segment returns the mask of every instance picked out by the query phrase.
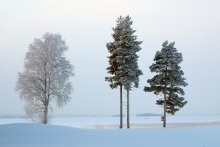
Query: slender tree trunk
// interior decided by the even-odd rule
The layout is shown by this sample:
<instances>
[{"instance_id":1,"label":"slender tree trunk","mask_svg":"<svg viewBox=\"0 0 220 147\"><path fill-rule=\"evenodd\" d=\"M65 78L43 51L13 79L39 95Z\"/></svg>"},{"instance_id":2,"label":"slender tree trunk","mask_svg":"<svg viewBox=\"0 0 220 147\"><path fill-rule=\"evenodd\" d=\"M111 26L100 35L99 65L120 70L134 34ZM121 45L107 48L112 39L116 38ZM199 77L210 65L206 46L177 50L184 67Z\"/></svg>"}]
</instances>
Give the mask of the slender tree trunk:
<instances>
[{"instance_id":1,"label":"slender tree trunk","mask_svg":"<svg viewBox=\"0 0 220 147\"><path fill-rule=\"evenodd\" d=\"M49 93L48 95L49 90L48 86L49 84L47 78L48 80L47 75L46 73L45 78L45 97L43 115L43 122L41 123L46 124L48 123L48 111L49 97Z\"/></svg>"},{"instance_id":2,"label":"slender tree trunk","mask_svg":"<svg viewBox=\"0 0 220 147\"><path fill-rule=\"evenodd\" d=\"M130 117L129 108L129 87L127 90L127 128L130 128L130 118L129 115Z\"/></svg>"},{"instance_id":3,"label":"slender tree trunk","mask_svg":"<svg viewBox=\"0 0 220 147\"><path fill-rule=\"evenodd\" d=\"M166 126L166 84L165 86L164 99L164 112L163 125L164 129Z\"/></svg>"},{"instance_id":4,"label":"slender tree trunk","mask_svg":"<svg viewBox=\"0 0 220 147\"><path fill-rule=\"evenodd\" d=\"M48 91L47 78L47 74L45 74L45 79L44 83L45 89L45 97L43 105L44 106L43 113L43 117L42 115L43 119L42 122L43 124L47 124L48 122L48 102L47 104L48 96ZM46 63L45 65L45 72L46 70Z\"/></svg>"},{"instance_id":5,"label":"slender tree trunk","mask_svg":"<svg viewBox=\"0 0 220 147\"><path fill-rule=\"evenodd\" d=\"M48 105L46 104L44 109L43 120L43 124L47 124L48 122Z\"/></svg>"},{"instance_id":6,"label":"slender tree trunk","mask_svg":"<svg viewBox=\"0 0 220 147\"><path fill-rule=\"evenodd\" d=\"M122 84L120 84L120 129L123 128L123 107L122 94Z\"/></svg>"},{"instance_id":7,"label":"slender tree trunk","mask_svg":"<svg viewBox=\"0 0 220 147\"><path fill-rule=\"evenodd\" d=\"M165 81L164 94L164 114L163 123L163 127L166 128L166 112L167 108L166 103L166 96L167 86L166 82L167 74L167 67L166 69L165 77Z\"/></svg>"}]
</instances>

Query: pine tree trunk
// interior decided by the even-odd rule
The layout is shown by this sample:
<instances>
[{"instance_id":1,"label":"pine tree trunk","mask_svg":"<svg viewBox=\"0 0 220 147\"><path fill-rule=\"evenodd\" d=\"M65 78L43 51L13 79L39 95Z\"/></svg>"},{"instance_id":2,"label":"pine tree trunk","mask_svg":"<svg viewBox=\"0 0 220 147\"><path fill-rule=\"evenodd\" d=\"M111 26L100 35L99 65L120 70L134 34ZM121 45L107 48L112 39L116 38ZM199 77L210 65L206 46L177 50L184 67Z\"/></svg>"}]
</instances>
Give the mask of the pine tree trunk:
<instances>
[{"instance_id":1,"label":"pine tree trunk","mask_svg":"<svg viewBox=\"0 0 220 147\"><path fill-rule=\"evenodd\" d=\"M130 128L130 118L129 115L130 117L129 110L129 89L127 89L127 128Z\"/></svg>"},{"instance_id":2,"label":"pine tree trunk","mask_svg":"<svg viewBox=\"0 0 220 147\"><path fill-rule=\"evenodd\" d=\"M165 81L164 94L164 114L163 123L163 127L166 128L166 112L167 108L166 103L166 96L167 86L166 82L167 74L167 67L166 69L165 77Z\"/></svg>"},{"instance_id":3,"label":"pine tree trunk","mask_svg":"<svg viewBox=\"0 0 220 147\"><path fill-rule=\"evenodd\" d=\"M48 105L45 105L43 117L43 122L41 123L46 124L48 123Z\"/></svg>"},{"instance_id":4,"label":"pine tree trunk","mask_svg":"<svg viewBox=\"0 0 220 147\"><path fill-rule=\"evenodd\" d=\"M165 86L164 99L164 112L163 125L164 129L166 126L166 86Z\"/></svg>"},{"instance_id":5,"label":"pine tree trunk","mask_svg":"<svg viewBox=\"0 0 220 147\"><path fill-rule=\"evenodd\" d=\"M120 129L123 128L123 107L122 94L122 84L120 84Z\"/></svg>"}]
</instances>

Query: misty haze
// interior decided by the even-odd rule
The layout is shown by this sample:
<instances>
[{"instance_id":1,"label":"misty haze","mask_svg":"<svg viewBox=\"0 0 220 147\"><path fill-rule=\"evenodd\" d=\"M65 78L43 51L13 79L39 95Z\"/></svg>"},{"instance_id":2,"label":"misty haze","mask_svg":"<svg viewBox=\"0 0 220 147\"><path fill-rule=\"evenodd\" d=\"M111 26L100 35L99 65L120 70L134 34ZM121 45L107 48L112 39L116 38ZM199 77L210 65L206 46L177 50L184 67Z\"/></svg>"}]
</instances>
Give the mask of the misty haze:
<instances>
[{"instance_id":1,"label":"misty haze","mask_svg":"<svg viewBox=\"0 0 220 147\"><path fill-rule=\"evenodd\" d=\"M173 0L138 0L110 0L37 0L0 0L0 7L0 82L0 146L5 147L92 147L103 146L116 147L122 146L131 147L138 146L171 147L220 147L220 100L218 92L220 82L218 65L220 61L220 1L216 0L181 0L177 1Z\"/></svg>"}]
</instances>

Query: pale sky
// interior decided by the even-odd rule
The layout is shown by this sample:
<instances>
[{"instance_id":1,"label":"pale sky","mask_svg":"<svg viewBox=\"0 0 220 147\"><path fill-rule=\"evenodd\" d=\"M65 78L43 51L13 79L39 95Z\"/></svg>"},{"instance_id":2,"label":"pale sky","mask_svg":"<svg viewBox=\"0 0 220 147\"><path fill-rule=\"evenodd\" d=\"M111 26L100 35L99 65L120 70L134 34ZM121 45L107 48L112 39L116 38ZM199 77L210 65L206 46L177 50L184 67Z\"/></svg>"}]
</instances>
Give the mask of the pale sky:
<instances>
[{"instance_id":1,"label":"pale sky","mask_svg":"<svg viewBox=\"0 0 220 147\"><path fill-rule=\"evenodd\" d=\"M220 60L220 0L107 0L11 0L0 0L0 107L0 114L24 114L24 103L19 97L15 90L16 81L18 77L18 73L23 71L24 60L29 44L33 42L34 38L40 38L45 32L60 33L67 43L69 49L66 54L68 58L74 66L74 70L75 76L71 79L74 88L71 101L68 105L60 109L55 109L53 114L64 115L113 115L119 113L119 89L113 91L104 79L107 74L105 69L108 65L106 43L112 41L112 28L116 25L115 20L121 15L123 16L130 15L133 21L133 29L137 30L136 34L139 40L143 40L142 49L139 53L139 66L144 75L140 77L140 88L131 91L131 114L144 113L162 113L162 108L154 104L158 97L152 94L143 92L143 87L148 83L145 81L153 76L149 70L149 66L153 63L153 59L156 52L161 49L161 45L165 40L177 42L175 46L183 55L183 62L181 65L189 86L185 88L185 99L188 100L188 104L176 114L215 114L220 113L220 98L219 94L220 72L219 66Z\"/></svg>"}]
</instances>

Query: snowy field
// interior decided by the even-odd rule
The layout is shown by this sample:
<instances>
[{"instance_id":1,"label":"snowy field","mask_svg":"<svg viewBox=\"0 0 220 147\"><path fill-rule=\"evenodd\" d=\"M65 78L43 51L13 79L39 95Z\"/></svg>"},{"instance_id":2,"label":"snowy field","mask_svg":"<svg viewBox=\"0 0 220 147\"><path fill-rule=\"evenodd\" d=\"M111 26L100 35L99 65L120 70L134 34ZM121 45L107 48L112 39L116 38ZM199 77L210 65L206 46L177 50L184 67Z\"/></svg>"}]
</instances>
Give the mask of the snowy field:
<instances>
[{"instance_id":1,"label":"snowy field","mask_svg":"<svg viewBox=\"0 0 220 147\"><path fill-rule=\"evenodd\" d=\"M123 130L115 129L82 129L60 126L49 125L29 124L14 124L0 125L0 146L3 147L220 147L220 125L213 126L197 127L189 127L171 128L161 129L163 128L133 129L128 130L124 129Z\"/></svg>"},{"instance_id":2,"label":"snowy field","mask_svg":"<svg viewBox=\"0 0 220 147\"><path fill-rule=\"evenodd\" d=\"M148 117L132 117L131 121L133 128L128 130L124 129L121 130L117 128L119 119L118 117L58 117L52 118L52 123L49 125L45 125L35 124L24 118L0 118L0 147L220 147L220 116L217 115L213 116L173 116L168 117L168 128L165 129L161 127L160 116ZM102 129L107 128L109 129Z\"/></svg>"},{"instance_id":3,"label":"snowy field","mask_svg":"<svg viewBox=\"0 0 220 147\"><path fill-rule=\"evenodd\" d=\"M65 126L77 128L118 128L119 122L119 117L102 117L98 116L96 117L56 117L52 118L50 124L55 125ZM193 126L220 125L220 115L197 115L185 116L181 116L175 115L177 116L168 116L167 119L168 127L176 127ZM131 126L131 127L136 128L161 128L162 124L160 116L139 117L134 116L130 118ZM28 119L24 118L8 117L0 117L0 124L4 124L23 123L33 123ZM124 118L124 123L126 122L126 118Z\"/></svg>"}]
</instances>

